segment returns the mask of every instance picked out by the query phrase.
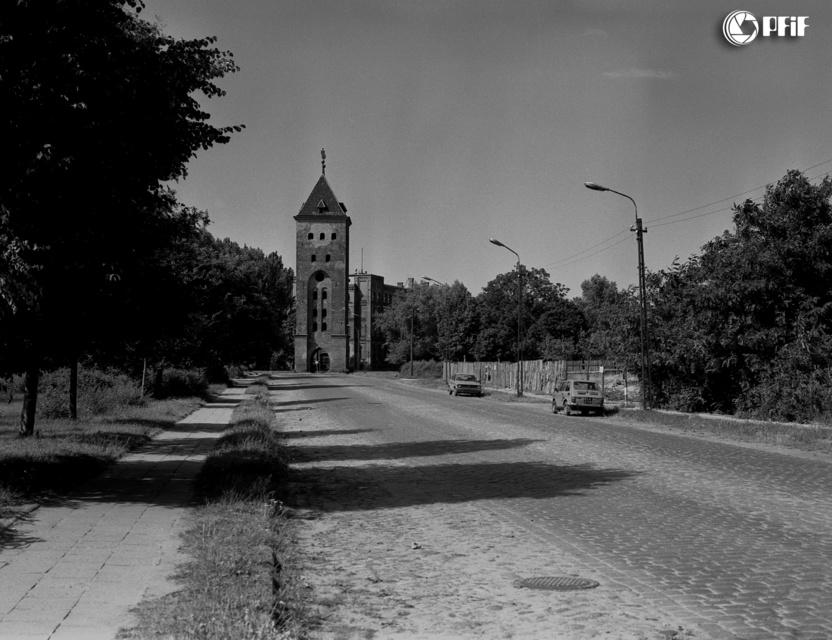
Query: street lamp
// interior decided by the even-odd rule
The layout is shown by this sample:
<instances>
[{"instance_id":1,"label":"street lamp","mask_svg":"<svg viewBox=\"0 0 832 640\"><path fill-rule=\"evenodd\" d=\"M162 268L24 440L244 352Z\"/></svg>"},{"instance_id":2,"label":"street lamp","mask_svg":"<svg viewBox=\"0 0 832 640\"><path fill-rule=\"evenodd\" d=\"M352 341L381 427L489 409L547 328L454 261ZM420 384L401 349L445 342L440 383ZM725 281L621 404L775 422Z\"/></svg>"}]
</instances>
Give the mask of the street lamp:
<instances>
[{"instance_id":1,"label":"street lamp","mask_svg":"<svg viewBox=\"0 0 832 640\"><path fill-rule=\"evenodd\" d=\"M448 369L449 367L447 363L449 362L447 344L447 340L445 347L443 350L443 375L447 383L448 377ZM427 276L422 276L421 278L426 281L434 283L441 286L445 288L450 288L448 284L439 281L434 279Z\"/></svg>"},{"instance_id":2,"label":"street lamp","mask_svg":"<svg viewBox=\"0 0 832 640\"><path fill-rule=\"evenodd\" d=\"M361 324L362 316L359 314L353 313L354 322L355 334L355 365L356 371L361 371Z\"/></svg>"},{"instance_id":3,"label":"street lamp","mask_svg":"<svg viewBox=\"0 0 832 640\"><path fill-rule=\"evenodd\" d=\"M642 220L638 216L637 205L633 198L625 194L592 182L586 182L585 186L589 189L599 191L608 191L627 198L633 203L635 210L635 227L630 229L637 232L639 282L639 288L641 301L640 308L640 316L641 330L640 334L642 394L642 409L649 409L650 382L649 382L647 349L648 341L647 337L648 329L646 315L647 309L644 258L643 247L643 233L647 231L642 228Z\"/></svg>"},{"instance_id":4,"label":"street lamp","mask_svg":"<svg viewBox=\"0 0 832 640\"><path fill-rule=\"evenodd\" d=\"M517 381L517 397L523 396L523 369L521 339L521 325L522 303L522 283L521 268L519 254L498 240L492 238L488 240L493 244L504 248L513 253L517 258L518 294L518 312L517 335L518 380Z\"/></svg>"}]
</instances>

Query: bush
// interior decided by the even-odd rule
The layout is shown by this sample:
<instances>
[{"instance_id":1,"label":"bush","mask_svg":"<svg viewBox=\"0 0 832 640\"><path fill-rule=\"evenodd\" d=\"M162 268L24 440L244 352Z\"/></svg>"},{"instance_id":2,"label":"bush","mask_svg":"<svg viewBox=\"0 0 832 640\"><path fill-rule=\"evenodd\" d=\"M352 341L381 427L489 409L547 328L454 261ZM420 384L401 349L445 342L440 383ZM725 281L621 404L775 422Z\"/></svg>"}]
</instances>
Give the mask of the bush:
<instances>
[{"instance_id":1,"label":"bush","mask_svg":"<svg viewBox=\"0 0 832 640\"><path fill-rule=\"evenodd\" d=\"M18 375L13 375L6 378L0 378L0 400L11 403L15 394L22 394L24 390L24 380L22 376Z\"/></svg>"},{"instance_id":2,"label":"bush","mask_svg":"<svg viewBox=\"0 0 832 640\"><path fill-rule=\"evenodd\" d=\"M111 413L121 408L144 404L140 387L127 375L79 367L78 376L78 417ZM37 406L38 416L45 418L69 418L69 392L70 372L69 368L61 368L54 371L43 373L40 378L38 402Z\"/></svg>"},{"instance_id":3,"label":"bush","mask_svg":"<svg viewBox=\"0 0 832 640\"><path fill-rule=\"evenodd\" d=\"M209 383L225 384L226 386L230 381L230 377L229 370L221 363L217 362L213 362L206 367L205 371L205 375Z\"/></svg>"},{"instance_id":4,"label":"bush","mask_svg":"<svg viewBox=\"0 0 832 640\"><path fill-rule=\"evenodd\" d=\"M828 416L832 414L832 376L828 370L820 369L801 369L793 364L778 367L776 362L774 368L762 376L761 381L748 392L738 407L740 413L759 419L806 423L817 421L828 421Z\"/></svg>"},{"instance_id":5,"label":"bush","mask_svg":"<svg viewBox=\"0 0 832 640\"><path fill-rule=\"evenodd\" d=\"M269 366L270 370L277 371L284 371L291 370L291 359L294 355L294 353L288 353L282 350L278 351L273 351L271 355Z\"/></svg>"},{"instance_id":6,"label":"bush","mask_svg":"<svg viewBox=\"0 0 832 640\"><path fill-rule=\"evenodd\" d=\"M156 379L152 388L152 393L155 398L182 397L203 396L207 394L208 388L208 379L204 370L171 368L163 370L161 384Z\"/></svg>"},{"instance_id":7,"label":"bush","mask_svg":"<svg viewBox=\"0 0 832 640\"><path fill-rule=\"evenodd\" d=\"M226 368L227 374L229 376L229 380L232 378L242 378L245 374L245 370L242 366L238 365L231 365Z\"/></svg>"},{"instance_id":8,"label":"bush","mask_svg":"<svg viewBox=\"0 0 832 640\"><path fill-rule=\"evenodd\" d=\"M437 379L443 377L443 363L436 361L416 361L412 363L413 367L412 377L419 378L430 378ZM407 362L400 367L399 374L404 377L411 377L411 363Z\"/></svg>"}]
</instances>

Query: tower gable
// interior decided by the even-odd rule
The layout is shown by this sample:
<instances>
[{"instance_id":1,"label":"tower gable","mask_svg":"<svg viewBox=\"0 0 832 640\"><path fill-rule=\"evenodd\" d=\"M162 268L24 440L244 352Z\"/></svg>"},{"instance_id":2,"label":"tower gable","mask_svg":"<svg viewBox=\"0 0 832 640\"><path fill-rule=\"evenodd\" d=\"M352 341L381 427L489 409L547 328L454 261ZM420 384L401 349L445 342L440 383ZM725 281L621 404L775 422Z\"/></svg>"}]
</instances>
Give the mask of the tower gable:
<instances>
[{"instance_id":1,"label":"tower gable","mask_svg":"<svg viewBox=\"0 0 832 640\"><path fill-rule=\"evenodd\" d=\"M322 174L318 181L296 217L296 220L301 217L334 216L341 216L347 218L346 213L346 207L336 197L325 176Z\"/></svg>"}]
</instances>

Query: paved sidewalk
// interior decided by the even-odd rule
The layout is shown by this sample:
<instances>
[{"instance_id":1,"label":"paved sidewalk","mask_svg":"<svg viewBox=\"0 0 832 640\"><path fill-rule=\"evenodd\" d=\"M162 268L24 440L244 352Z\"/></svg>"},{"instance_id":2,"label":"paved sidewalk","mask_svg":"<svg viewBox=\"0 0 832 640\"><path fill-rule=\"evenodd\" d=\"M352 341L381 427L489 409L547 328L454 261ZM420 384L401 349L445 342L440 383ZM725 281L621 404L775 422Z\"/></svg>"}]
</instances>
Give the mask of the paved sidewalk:
<instances>
[{"instance_id":1,"label":"paved sidewalk","mask_svg":"<svg viewBox=\"0 0 832 640\"><path fill-rule=\"evenodd\" d=\"M57 502L55 506L43 506L15 524L15 537L3 542L0 551L0 637L4 640L113 640L119 628L134 623L129 610L145 598L159 597L176 589L170 577L184 556L178 551L180 532L185 528L193 478L227 423L237 402L243 398L243 389L228 389L220 402L201 408L107 470Z\"/></svg>"}]
</instances>

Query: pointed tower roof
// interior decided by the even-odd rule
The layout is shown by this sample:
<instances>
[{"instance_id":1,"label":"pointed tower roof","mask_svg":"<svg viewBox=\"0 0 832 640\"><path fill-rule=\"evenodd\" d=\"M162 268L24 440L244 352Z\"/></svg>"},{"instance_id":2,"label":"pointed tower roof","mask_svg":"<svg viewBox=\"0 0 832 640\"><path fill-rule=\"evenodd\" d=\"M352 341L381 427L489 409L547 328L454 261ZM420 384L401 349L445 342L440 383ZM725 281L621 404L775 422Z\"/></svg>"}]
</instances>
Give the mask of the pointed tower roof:
<instances>
[{"instance_id":1,"label":"pointed tower roof","mask_svg":"<svg viewBox=\"0 0 832 640\"><path fill-rule=\"evenodd\" d=\"M350 219L346 215L346 206L338 200L327 180L325 175L322 174L305 202L302 206L295 220L306 218L318 219L327 218Z\"/></svg>"}]
</instances>

